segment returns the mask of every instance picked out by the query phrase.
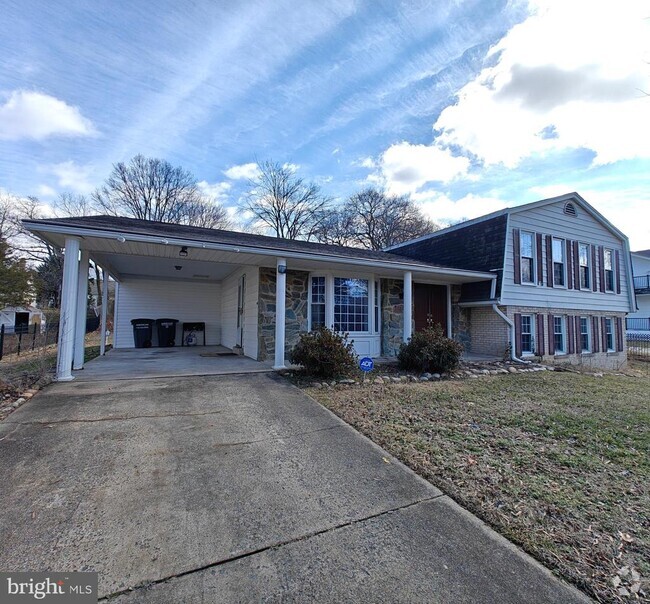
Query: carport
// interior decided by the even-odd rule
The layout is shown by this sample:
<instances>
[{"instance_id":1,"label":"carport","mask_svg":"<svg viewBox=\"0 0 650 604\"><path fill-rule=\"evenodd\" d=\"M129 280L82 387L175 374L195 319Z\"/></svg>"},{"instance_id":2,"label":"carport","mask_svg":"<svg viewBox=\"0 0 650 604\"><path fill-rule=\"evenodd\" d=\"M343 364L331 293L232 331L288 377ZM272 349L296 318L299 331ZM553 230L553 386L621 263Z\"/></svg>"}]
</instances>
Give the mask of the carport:
<instances>
[{"instance_id":1,"label":"carport","mask_svg":"<svg viewBox=\"0 0 650 604\"><path fill-rule=\"evenodd\" d=\"M392 355L401 342L408 340L417 321L417 285L437 289L440 303L437 317L450 336L452 332L452 289L472 284L493 292L496 274L444 267L384 252L269 237L259 235L110 216L83 217L24 221L25 227L51 245L65 249L57 365L57 380L73 380L72 371L84 368L84 332L89 258L115 281L114 350L134 348L132 321L136 319L174 319L179 321L171 341L176 347L186 344L182 324L205 325L199 337L206 346L221 346L251 359L269 361L274 369L284 368L286 351L296 342L299 333L323 324L350 334L358 355L378 357L390 346ZM152 355L138 354L131 360L135 367L153 365ZM101 324L102 334L106 332L107 287L104 283ZM214 358L214 364L225 363L225 358ZM159 345L154 335L151 345ZM105 352L102 337L101 356Z\"/></svg>"}]
</instances>

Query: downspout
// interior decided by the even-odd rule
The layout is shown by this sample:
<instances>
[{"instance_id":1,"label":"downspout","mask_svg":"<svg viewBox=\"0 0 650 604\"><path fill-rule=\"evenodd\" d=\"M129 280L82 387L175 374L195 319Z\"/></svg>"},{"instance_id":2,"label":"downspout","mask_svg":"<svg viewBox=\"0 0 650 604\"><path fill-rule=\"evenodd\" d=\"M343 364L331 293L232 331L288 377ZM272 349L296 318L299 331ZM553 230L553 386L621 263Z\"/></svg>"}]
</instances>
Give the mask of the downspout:
<instances>
[{"instance_id":1,"label":"downspout","mask_svg":"<svg viewBox=\"0 0 650 604\"><path fill-rule=\"evenodd\" d=\"M506 323L509 327L510 331L511 359L516 362L524 364L528 364L531 362L518 358L516 355L516 350L515 346L516 340L515 327L514 322L509 319L498 307L496 303L493 303L491 306L495 313L501 317Z\"/></svg>"}]
</instances>

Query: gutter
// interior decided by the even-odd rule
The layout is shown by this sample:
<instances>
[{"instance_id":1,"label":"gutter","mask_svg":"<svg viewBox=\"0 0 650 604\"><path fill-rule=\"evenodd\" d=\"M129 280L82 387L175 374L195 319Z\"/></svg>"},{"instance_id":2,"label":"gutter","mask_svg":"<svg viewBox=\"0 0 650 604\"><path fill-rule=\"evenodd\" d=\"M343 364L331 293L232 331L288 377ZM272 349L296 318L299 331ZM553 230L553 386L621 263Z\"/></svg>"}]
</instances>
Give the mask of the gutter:
<instances>
[{"instance_id":1,"label":"gutter","mask_svg":"<svg viewBox=\"0 0 650 604\"><path fill-rule=\"evenodd\" d=\"M400 262L399 260L387 261L340 256L334 254L302 252L272 248L255 247L244 245L213 243L190 239L169 238L162 236L135 234L124 231L108 231L74 227L73 228L24 220L23 223L30 231L38 233L53 233L73 237L93 237L105 239L116 239L123 243L127 240L135 242L192 247L212 250L268 256L276 258L280 256L287 258L333 262L344 264L360 265L388 269L396 269L459 277L464 277L478 281L485 280L496 280L496 275L488 273Z\"/></svg>"}]
</instances>

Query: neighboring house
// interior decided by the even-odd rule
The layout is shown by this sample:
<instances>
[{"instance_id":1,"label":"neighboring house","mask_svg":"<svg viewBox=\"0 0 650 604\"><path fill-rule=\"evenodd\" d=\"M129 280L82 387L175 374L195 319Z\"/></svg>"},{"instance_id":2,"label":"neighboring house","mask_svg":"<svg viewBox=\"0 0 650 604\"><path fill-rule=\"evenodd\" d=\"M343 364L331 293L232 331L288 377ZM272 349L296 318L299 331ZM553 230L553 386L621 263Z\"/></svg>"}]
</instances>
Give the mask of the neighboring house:
<instances>
[{"instance_id":1,"label":"neighboring house","mask_svg":"<svg viewBox=\"0 0 650 604\"><path fill-rule=\"evenodd\" d=\"M632 267L634 278L634 288L636 296L636 301L638 310L629 315L627 321L627 328L635 331L639 330L650 331L650 250L631 252Z\"/></svg>"},{"instance_id":2,"label":"neighboring house","mask_svg":"<svg viewBox=\"0 0 650 604\"><path fill-rule=\"evenodd\" d=\"M324 325L349 333L358 355L392 357L414 331L439 322L447 334L462 341L469 353L504 356L510 346L517 357L543 356L545 360L582 361L598 366L620 366L626 360L622 321L634 304L627 239L576 193L492 214L382 252L110 216L99 216L24 221L25 227L49 243L66 249L64 269L57 375L60 380L72 379L71 368L83 368L83 330L89 257L115 279L114 344L117 349L134 347L132 319L177 318L176 344L182 341L181 323L205 323L205 344L238 348L247 356L282 368L300 333Z\"/></svg>"},{"instance_id":3,"label":"neighboring house","mask_svg":"<svg viewBox=\"0 0 650 604\"><path fill-rule=\"evenodd\" d=\"M45 328L46 321L43 312L37 308L30 306L24 307L6 307L0 311L0 325L4 325L5 329L5 333L25 333L32 328L31 325L38 325L42 332Z\"/></svg>"},{"instance_id":4,"label":"neighboring house","mask_svg":"<svg viewBox=\"0 0 650 604\"><path fill-rule=\"evenodd\" d=\"M547 361L558 361L615 369L626 362L624 317L635 309L628 239L575 192L557 197L503 210L462 223L392 248L392 252L418 260L471 270L494 272L499 275L491 292L485 283L466 283L452 296L454 337L460 340L471 353L504 355L509 345L516 357L524 360L537 357Z\"/></svg>"}]
</instances>

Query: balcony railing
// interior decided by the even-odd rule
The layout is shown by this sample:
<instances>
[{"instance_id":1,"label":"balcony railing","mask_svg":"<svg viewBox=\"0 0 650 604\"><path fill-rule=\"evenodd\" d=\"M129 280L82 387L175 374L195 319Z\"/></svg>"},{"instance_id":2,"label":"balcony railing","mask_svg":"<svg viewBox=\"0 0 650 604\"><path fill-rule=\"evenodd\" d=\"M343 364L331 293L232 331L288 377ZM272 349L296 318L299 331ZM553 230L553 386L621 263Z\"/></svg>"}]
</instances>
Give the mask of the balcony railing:
<instances>
[{"instance_id":1,"label":"balcony railing","mask_svg":"<svg viewBox=\"0 0 650 604\"><path fill-rule=\"evenodd\" d=\"M650 294L650 275L646 275L644 276L637 276L633 277L635 293L638 294Z\"/></svg>"},{"instance_id":2,"label":"balcony railing","mask_svg":"<svg viewBox=\"0 0 650 604\"><path fill-rule=\"evenodd\" d=\"M626 330L631 331L650 331L650 318L626 318Z\"/></svg>"}]
</instances>

